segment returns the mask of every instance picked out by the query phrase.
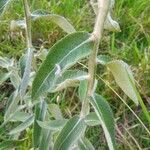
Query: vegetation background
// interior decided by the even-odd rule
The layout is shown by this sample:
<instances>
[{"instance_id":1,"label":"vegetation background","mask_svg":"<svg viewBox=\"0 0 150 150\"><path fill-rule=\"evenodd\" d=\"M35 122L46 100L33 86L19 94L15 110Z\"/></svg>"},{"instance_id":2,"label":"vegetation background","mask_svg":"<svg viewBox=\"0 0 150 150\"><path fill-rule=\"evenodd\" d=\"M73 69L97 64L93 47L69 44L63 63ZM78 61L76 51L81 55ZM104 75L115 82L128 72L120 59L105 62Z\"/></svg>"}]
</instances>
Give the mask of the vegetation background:
<instances>
[{"instance_id":1,"label":"vegetation background","mask_svg":"<svg viewBox=\"0 0 150 150\"><path fill-rule=\"evenodd\" d=\"M101 43L99 51L100 54L106 54L113 58L121 59L128 63L131 67L142 97L148 109L150 109L150 18L149 14L150 10L150 0L116 0L113 17L119 22L121 29L121 33L106 32L102 42ZM97 78L99 79L98 92L102 95L107 98L114 112L117 124L117 149L125 150L129 148L134 150L139 149L150 150L150 136L145 131L136 118L120 100L120 97L124 99L134 111L141 119L146 126L150 128L150 126L144 117L140 107L136 107L115 83L113 78L109 71L100 66L97 70ZM92 32L95 16L88 0L38 0L40 1L30 0L31 11L32 10L42 9L48 12L59 14L67 18L74 26L77 31L85 31ZM21 0L16 0L10 8L8 12L3 16L6 21L0 23L0 56L5 57L14 58L17 62L24 52L25 46L24 31L20 32L11 30L10 26L11 20L22 19L24 15ZM57 41L65 35L65 33L55 25L49 22L42 20L44 21L36 21L32 27L33 43L37 51L44 48L48 49ZM55 102L57 97L61 101L60 106L65 116L71 116L80 110L80 106L77 95L77 88L71 89L53 95L52 98ZM89 128L86 134L97 150L98 149L107 149L106 142L102 130L98 127L93 128ZM10 95L14 89L9 80L0 85L0 123L2 123L5 109L5 105ZM31 134L30 130L23 136L28 138L19 149L27 150L30 146ZM0 68L0 73L4 72L4 70ZM3 137L0 137L0 142L3 141ZM102 80L107 81L105 84ZM108 85L112 88L111 90L108 86ZM116 93L112 90L113 88Z\"/></svg>"}]
</instances>

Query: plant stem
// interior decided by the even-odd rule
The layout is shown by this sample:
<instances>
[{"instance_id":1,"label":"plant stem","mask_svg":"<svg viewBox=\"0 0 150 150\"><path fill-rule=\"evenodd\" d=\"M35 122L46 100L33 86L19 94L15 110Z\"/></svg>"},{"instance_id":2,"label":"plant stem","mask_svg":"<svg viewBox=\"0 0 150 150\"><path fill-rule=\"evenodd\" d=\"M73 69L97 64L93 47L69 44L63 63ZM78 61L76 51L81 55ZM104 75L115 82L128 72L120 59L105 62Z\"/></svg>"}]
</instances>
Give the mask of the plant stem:
<instances>
[{"instance_id":1,"label":"plant stem","mask_svg":"<svg viewBox=\"0 0 150 150\"><path fill-rule=\"evenodd\" d=\"M96 63L97 53L99 48L100 40L101 40L104 27L104 23L106 19L107 13L108 15L109 5L110 1L108 0L98 0L98 15L97 15L95 24L93 33L91 35L90 39L94 42L94 46L92 51L89 57L88 68L89 79L88 82L88 86L86 99L84 100L82 105L81 116L84 116L88 114L89 109L89 102L88 97L93 95L94 89L95 76L96 68Z\"/></svg>"},{"instance_id":2,"label":"plant stem","mask_svg":"<svg viewBox=\"0 0 150 150\"><path fill-rule=\"evenodd\" d=\"M25 13L26 28L26 36L27 48L32 48L32 44L31 29L31 15L29 7L28 2L27 0L23 0L24 9Z\"/></svg>"},{"instance_id":3,"label":"plant stem","mask_svg":"<svg viewBox=\"0 0 150 150\"><path fill-rule=\"evenodd\" d=\"M100 40L101 40L104 27L104 23L106 19L107 13L108 15L109 4L109 0L98 0L98 8L99 10L95 24L94 30L92 34L91 38L94 42L94 45L93 50L90 55L89 58L89 64L88 68L89 74L88 93L88 96L92 96L93 92L94 83L95 79L96 63L97 53L99 48Z\"/></svg>"}]
</instances>

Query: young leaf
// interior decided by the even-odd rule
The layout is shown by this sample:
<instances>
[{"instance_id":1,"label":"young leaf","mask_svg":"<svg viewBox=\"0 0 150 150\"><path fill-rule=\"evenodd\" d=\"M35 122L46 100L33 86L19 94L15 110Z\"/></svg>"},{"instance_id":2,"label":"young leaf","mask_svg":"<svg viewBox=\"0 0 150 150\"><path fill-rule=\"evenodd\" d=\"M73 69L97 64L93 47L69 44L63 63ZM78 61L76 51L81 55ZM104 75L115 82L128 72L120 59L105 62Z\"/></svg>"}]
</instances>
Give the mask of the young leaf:
<instances>
[{"instance_id":1,"label":"young leaf","mask_svg":"<svg viewBox=\"0 0 150 150\"><path fill-rule=\"evenodd\" d=\"M90 113L86 116L84 120L86 122L84 123L90 126L94 126L102 124L100 122L100 121L95 112L91 112L93 113Z\"/></svg>"},{"instance_id":2,"label":"young leaf","mask_svg":"<svg viewBox=\"0 0 150 150\"><path fill-rule=\"evenodd\" d=\"M106 139L110 150L115 150L115 128L113 116L112 112L109 105L105 99L101 96L97 94L95 94L91 97L90 98L90 102L92 105L97 115L97 117L98 117L105 134Z\"/></svg>"},{"instance_id":3,"label":"young leaf","mask_svg":"<svg viewBox=\"0 0 150 150\"><path fill-rule=\"evenodd\" d=\"M47 109L47 105L45 101L43 99L40 103L35 106L35 114L34 127L33 136L33 140L34 148L37 148L38 147L41 140L41 133L42 129L41 128L38 124L37 121L40 120L38 121L43 121L45 117Z\"/></svg>"},{"instance_id":4,"label":"young leaf","mask_svg":"<svg viewBox=\"0 0 150 150\"><path fill-rule=\"evenodd\" d=\"M79 98L82 103L84 100L85 100L87 91L87 86L88 84L87 80L82 80L84 81L80 81L80 83L78 91Z\"/></svg>"},{"instance_id":5,"label":"young leaf","mask_svg":"<svg viewBox=\"0 0 150 150\"><path fill-rule=\"evenodd\" d=\"M54 146L53 150L69 150L74 143L78 140L83 133L85 129L85 125L83 119L79 118L81 117L75 116L69 120L61 131L56 140L54 144Z\"/></svg>"},{"instance_id":6,"label":"young leaf","mask_svg":"<svg viewBox=\"0 0 150 150\"><path fill-rule=\"evenodd\" d=\"M59 26L61 28L67 33L71 33L75 32L75 30L73 26L63 17L59 15L53 14L49 14L45 12L40 11L36 10L38 11L34 11L31 15L32 15L32 19L34 20L41 19L45 19L49 20L53 22Z\"/></svg>"},{"instance_id":7,"label":"young leaf","mask_svg":"<svg viewBox=\"0 0 150 150\"><path fill-rule=\"evenodd\" d=\"M34 116L33 115L31 116L26 120L18 126L9 132L10 135L19 133L20 132L24 130L31 125L34 121Z\"/></svg>"},{"instance_id":8,"label":"young leaf","mask_svg":"<svg viewBox=\"0 0 150 150\"><path fill-rule=\"evenodd\" d=\"M69 70L65 72L57 79L56 84L53 90L52 91L52 92L56 92L66 88L69 87L74 87L78 85L79 84L79 80L80 81L87 79L88 77L87 73L83 71L77 70Z\"/></svg>"},{"instance_id":9,"label":"young leaf","mask_svg":"<svg viewBox=\"0 0 150 150\"><path fill-rule=\"evenodd\" d=\"M106 55L98 55L97 58L97 62L103 65L105 65L109 62L113 60L108 56Z\"/></svg>"},{"instance_id":10,"label":"young leaf","mask_svg":"<svg viewBox=\"0 0 150 150\"><path fill-rule=\"evenodd\" d=\"M37 73L35 78L33 82L32 94L32 98L35 100L37 98L42 94L48 90L52 89L54 86L57 79L65 70L73 65L79 60L84 57L88 56L93 46L93 43L90 39L89 41L90 34L89 34L85 32L77 32L67 36L61 40L56 43L50 50L45 60L42 64Z\"/></svg>"},{"instance_id":11,"label":"young leaf","mask_svg":"<svg viewBox=\"0 0 150 150\"><path fill-rule=\"evenodd\" d=\"M115 1L111 0L109 11L107 15L106 20L104 24L104 29L108 30L109 31L115 31L120 32L120 27L118 23L117 21L116 23L116 21L112 19L111 15L112 7L114 6L114 2ZM98 9L98 3L93 2L93 0L90 1L92 1L91 4L96 15L98 12L99 7Z\"/></svg>"},{"instance_id":12,"label":"young leaf","mask_svg":"<svg viewBox=\"0 0 150 150\"><path fill-rule=\"evenodd\" d=\"M88 139L84 137L84 139L82 136L82 138L78 140L78 144L79 150L95 150L94 146L92 144Z\"/></svg>"},{"instance_id":13,"label":"young leaf","mask_svg":"<svg viewBox=\"0 0 150 150\"><path fill-rule=\"evenodd\" d=\"M119 86L130 99L133 100L133 101L137 106L139 102L138 101L137 89L135 88L135 84L133 75L131 70L128 65L125 62L118 60L114 61L112 61L108 63L107 62L107 67L109 68L112 73L114 77L116 82Z\"/></svg>"},{"instance_id":14,"label":"young leaf","mask_svg":"<svg viewBox=\"0 0 150 150\"><path fill-rule=\"evenodd\" d=\"M0 73L0 85L4 82L10 77L11 73L9 72L7 73Z\"/></svg>"},{"instance_id":15,"label":"young leaf","mask_svg":"<svg viewBox=\"0 0 150 150\"><path fill-rule=\"evenodd\" d=\"M63 128L67 121L67 119L60 119L58 120L54 120L42 122L43 121L37 121L38 125L42 128L52 130L52 131L57 130L61 130L59 129Z\"/></svg>"}]
</instances>

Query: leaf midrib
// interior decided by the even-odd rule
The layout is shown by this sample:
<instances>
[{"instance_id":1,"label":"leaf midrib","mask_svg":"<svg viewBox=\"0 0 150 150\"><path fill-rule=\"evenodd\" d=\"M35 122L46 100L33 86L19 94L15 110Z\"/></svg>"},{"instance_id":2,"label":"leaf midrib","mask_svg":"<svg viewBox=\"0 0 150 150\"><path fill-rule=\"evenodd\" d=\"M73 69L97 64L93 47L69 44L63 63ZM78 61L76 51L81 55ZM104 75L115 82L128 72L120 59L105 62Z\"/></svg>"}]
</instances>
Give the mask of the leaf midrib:
<instances>
[{"instance_id":1,"label":"leaf midrib","mask_svg":"<svg viewBox=\"0 0 150 150\"><path fill-rule=\"evenodd\" d=\"M90 42L90 39L88 39L86 40L80 44L76 47L71 50L67 55L66 54L64 58L63 56L63 59L59 61L58 65L59 64L64 60L64 59L70 55L70 53L74 52L76 49L80 47L86 43ZM43 86L47 79L53 71L54 71L55 67L49 72L51 73L48 73L48 74L45 79L44 79L42 83L35 94L34 95L35 97L36 93L38 93L39 92L42 86ZM68 64L68 66L69 66L69 65ZM66 67L65 66L65 68L66 68ZM64 68L63 67L63 69L64 69Z\"/></svg>"}]
</instances>

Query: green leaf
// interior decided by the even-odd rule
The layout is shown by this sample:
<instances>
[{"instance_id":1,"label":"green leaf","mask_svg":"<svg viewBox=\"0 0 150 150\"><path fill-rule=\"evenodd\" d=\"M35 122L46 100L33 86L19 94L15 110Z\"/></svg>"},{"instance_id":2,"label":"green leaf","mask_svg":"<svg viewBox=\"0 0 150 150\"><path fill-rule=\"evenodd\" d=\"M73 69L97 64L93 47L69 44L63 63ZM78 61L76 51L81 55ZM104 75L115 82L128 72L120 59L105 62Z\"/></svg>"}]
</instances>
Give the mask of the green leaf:
<instances>
[{"instance_id":1,"label":"green leaf","mask_svg":"<svg viewBox=\"0 0 150 150\"><path fill-rule=\"evenodd\" d=\"M85 57L88 56L93 46L93 43L90 39L89 41L90 34L89 34L85 32L79 32L68 35L64 38L56 43L50 50L45 60L42 64L37 73L35 78L33 82L32 94L32 98L35 99L48 90L52 89L53 88L58 77L60 77L63 72L70 67L76 63L76 62Z\"/></svg>"},{"instance_id":2,"label":"green leaf","mask_svg":"<svg viewBox=\"0 0 150 150\"><path fill-rule=\"evenodd\" d=\"M55 89L51 91L53 92L57 92L61 90L66 89L68 87L74 87L78 86L80 80L81 81L87 79L88 77L87 73L83 71L77 70L69 70L65 72L59 77L58 78L55 84L56 84L54 88Z\"/></svg>"},{"instance_id":3,"label":"green leaf","mask_svg":"<svg viewBox=\"0 0 150 150\"><path fill-rule=\"evenodd\" d=\"M33 115L31 116L26 120L18 126L9 132L10 135L19 133L20 132L24 130L30 126L34 121L34 116Z\"/></svg>"},{"instance_id":4,"label":"green leaf","mask_svg":"<svg viewBox=\"0 0 150 150\"><path fill-rule=\"evenodd\" d=\"M93 113L90 113L86 116L84 120L87 125L92 126L96 126L101 124L100 121L95 112L91 112Z\"/></svg>"},{"instance_id":5,"label":"green leaf","mask_svg":"<svg viewBox=\"0 0 150 150\"><path fill-rule=\"evenodd\" d=\"M82 137L79 141L78 139L78 144L79 150L95 150L94 146L92 144L88 139L84 137L85 138Z\"/></svg>"},{"instance_id":6,"label":"green leaf","mask_svg":"<svg viewBox=\"0 0 150 150\"><path fill-rule=\"evenodd\" d=\"M25 93L27 89L30 77L31 67L32 60L33 54L33 50L35 49L31 48L29 48L27 49L26 60L26 64L22 80L21 81L20 87L19 88L19 92L21 97L24 97Z\"/></svg>"},{"instance_id":7,"label":"green leaf","mask_svg":"<svg viewBox=\"0 0 150 150\"><path fill-rule=\"evenodd\" d=\"M43 100L41 100L41 102L35 106L35 116L34 125L33 130L34 128L33 134L33 138L34 148L37 148L38 147L42 137L41 134L42 130L40 126L39 126L37 122L38 120L40 121L44 121L47 110L47 105L45 101Z\"/></svg>"},{"instance_id":8,"label":"green leaf","mask_svg":"<svg viewBox=\"0 0 150 150\"><path fill-rule=\"evenodd\" d=\"M22 111L18 111L20 112L15 113L11 120L9 121L17 122L15 121L19 121L23 122L28 119L31 115Z\"/></svg>"},{"instance_id":9,"label":"green leaf","mask_svg":"<svg viewBox=\"0 0 150 150\"><path fill-rule=\"evenodd\" d=\"M4 82L10 77L11 73L9 72L7 73L0 73L0 85Z\"/></svg>"},{"instance_id":10,"label":"green leaf","mask_svg":"<svg viewBox=\"0 0 150 150\"><path fill-rule=\"evenodd\" d=\"M0 3L0 16L3 12L4 14L4 10L5 12L13 0L1 0Z\"/></svg>"},{"instance_id":11,"label":"green leaf","mask_svg":"<svg viewBox=\"0 0 150 150\"><path fill-rule=\"evenodd\" d=\"M49 106L49 110L53 118L54 117L56 119L63 119L62 113L58 105L56 104L50 104Z\"/></svg>"},{"instance_id":12,"label":"green leaf","mask_svg":"<svg viewBox=\"0 0 150 150\"><path fill-rule=\"evenodd\" d=\"M103 65L105 65L109 62L113 60L108 56L106 55L98 55L97 58L97 62Z\"/></svg>"},{"instance_id":13,"label":"green leaf","mask_svg":"<svg viewBox=\"0 0 150 150\"><path fill-rule=\"evenodd\" d=\"M73 144L78 140L83 133L85 129L85 125L83 119L79 118L81 117L75 116L74 117L70 119L61 131L56 140L54 144L54 146L53 150L66 150L70 149Z\"/></svg>"},{"instance_id":14,"label":"green leaf","mask_svg":"<svg viewBox=\"0 0 150 150\"><path fill-rule=\"evenodd\" d=\"M12 67L14 63L14 61L15 60L4 57L1 57L0 55L0 67L8 69L8 67L12 66L10 67Z\"/></svg>"},{"instance_id":15,"label":"green leaf","mask_svg":"<svg viewBox=\"0 0 150 150\"><path fill-rule=\"evenodd\" d=\"M107 142L110 150L115 150L115 125L113 115L110 107L106 100L101 96L97 94L95 94L91 97L90 98L90 102L92 105L100 121L102 127L104 131Z\"/></svg>"},{"instance_id":16,"label":"green leaf","mask_svg":"<svg viewBox=\"0 0 150 150\"><path fill-rule=\"evenodd\" d=\"M47 129L54 131L55 130L59 130L63 128L67 121L67 119L56 119L58 120L44 121L46 122L38 121L37 120L38 125L42 128Z\"/></svg>"},{"instance_id":17,"label":"green leaf","mask_svg":"<svg viewBox=\"0 0 150 150\"><path fill-rule=\"evenodd\" d=\"M7 121L9 117L10 118L13 113L14 115L14 113L18 107L18 105L19 99L17 95L18 95L18 91L14 91L9 98L8 101L6 108L6 111L4 117L4 122L6 119Z\"/></svg>"},{"instance_id":18,"label":"green leaf","mask_svg":"<svg viewBox=\"0 0 150 150\"><path fill-rule=\"evenodd\" d=\"M42 131L42 138L40 143L39 150L48 150L52 148L50 148L51 144L51 135L52 135L50 130L44 129Z\"/></svg>"},{"instance_id":19,"label":"green leaf","mask_svg":"<svg viewBox=\"0 0 150 150\"><path fill-rule=\"evenodd\" d=\"M133 101L137 106L139 102L138 101L137 89L135 88L135 84L133 75L131 70L128 65L125 62L118 60L114 61L112 61L107 64L107 66L110 70L112 73L114 77L116 82L119 86L130 99L133 100Z\"/></svg>"},{"instance_id":20,"label":"green leaf","mask_svg":"<svg viewBox=\"0 0 150 150\"><path fill-rule=\"evenodd\" d=\"M56 24L61 28L67 33L71 33L75 32L75 30L73 26L63 17L59 15L53 14L48 14L48 13L37 10L38 11L34 11L31 15L32 15L32 19L35 20L43 19L50 20L50 21L55 23Z\"/></svg>"},{"instance_id":21,"label":"green leaf","mask_svg":"<svg viewBox=\"0 0 150 150\"><path fill-rule=\"evenodd\" d=\"M78 91L79 98L82 103L85 99L86 97L88 83L87 80L82 80L84 81L80 81L80 83Z\"/></svg>"}]
</instances>

